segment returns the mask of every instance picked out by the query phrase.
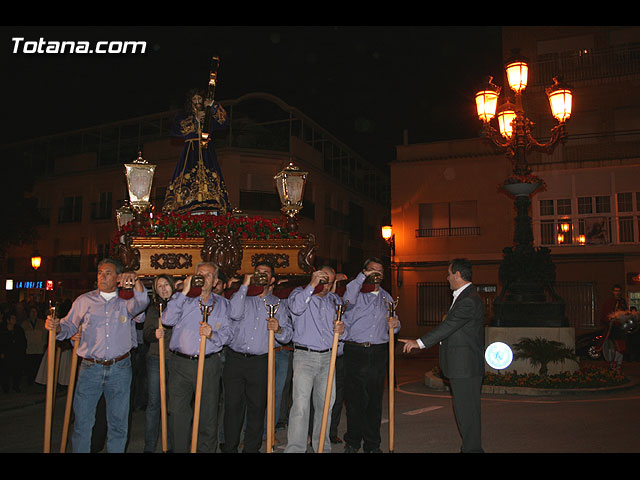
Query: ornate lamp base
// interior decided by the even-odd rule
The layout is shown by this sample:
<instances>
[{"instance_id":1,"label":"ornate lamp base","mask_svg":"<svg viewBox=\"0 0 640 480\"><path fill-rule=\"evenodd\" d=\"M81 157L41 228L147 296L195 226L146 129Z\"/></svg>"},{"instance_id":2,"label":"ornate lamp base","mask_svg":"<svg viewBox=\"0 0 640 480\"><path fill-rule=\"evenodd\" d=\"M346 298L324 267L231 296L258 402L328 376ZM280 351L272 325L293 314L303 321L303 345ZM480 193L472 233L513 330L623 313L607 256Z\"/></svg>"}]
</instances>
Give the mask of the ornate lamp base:
<instances>
[{"instance_id":1,"label":"ornate lamp base","mask_svg":"<svg viewBox=\"0 0 640 480\"><path fill-rule=\"evenodd\" d=\"M530 195L534 192L540 187L541 183L512 183L508 184L504 184L503 187L506 191L515 196L526 196Z\"/></svg>"}]
</instances>

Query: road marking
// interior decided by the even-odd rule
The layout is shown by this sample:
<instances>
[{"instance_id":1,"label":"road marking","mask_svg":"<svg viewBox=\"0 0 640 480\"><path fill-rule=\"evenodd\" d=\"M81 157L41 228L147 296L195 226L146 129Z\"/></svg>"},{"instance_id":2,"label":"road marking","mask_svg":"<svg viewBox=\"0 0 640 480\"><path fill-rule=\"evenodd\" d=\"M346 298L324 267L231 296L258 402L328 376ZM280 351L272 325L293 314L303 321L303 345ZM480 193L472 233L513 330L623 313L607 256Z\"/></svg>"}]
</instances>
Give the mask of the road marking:
<instances>
[{"instance_id":1,"label":"road marking","mask_svg":"<svg viewBox=\"0 0 640 480\"><path fill-rule=\"evenodd\" d=\"M436 410L444 407L440 406L432 406L406 412L402 414L405 415L411 416ZM381 422L382 424L387 423L390 421L387 419L383 419Z\"/></svg>"},{"instance_id":2,"label":"road marking","mask_svg":"<svg viewBox=\"0 0 640 480\"><path fill-rule=\"evenodd\" d=\"M441 406L431 406L433 407L428 407L420 409L404 412L403 415L410 415L410 416L419 414L424 413L442 408L444 408Z\"/></svg>"}]
</instances>

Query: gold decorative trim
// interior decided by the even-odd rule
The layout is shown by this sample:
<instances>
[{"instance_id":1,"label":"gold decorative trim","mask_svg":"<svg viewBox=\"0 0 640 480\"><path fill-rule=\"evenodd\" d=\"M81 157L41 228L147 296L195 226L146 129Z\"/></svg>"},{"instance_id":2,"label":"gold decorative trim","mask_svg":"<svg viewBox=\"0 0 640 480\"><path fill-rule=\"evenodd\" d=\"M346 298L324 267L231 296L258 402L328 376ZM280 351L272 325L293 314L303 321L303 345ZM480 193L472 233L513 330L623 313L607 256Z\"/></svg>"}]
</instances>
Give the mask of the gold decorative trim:
<instances>
[{"instance_id":1,"label":"gold decorative trim","mask_svg":"<svg viewBox=\"0 0 640 480\"><path fill-rule=\"evenodd\" d=\"M177 269L184 269L191 268L193 265L192 259L193 259L192 255L185 253L176 253L178 254L170 253L168 254L162 253L150 255L150 266L155 269L168 269L172 270Z\"/></svg>"},{"instance_id":2,"label":"gold decorative trim","mask_svg":"<svg viewBox=\"0 0 640 480\"><path fill-rule=\"evenodd\" d=\"M313 259L317 245L312 233L301 239L240 240L235 236L219 233L210 238L195 237L185 238L172 238L136 237L127 239L128 243L120 245L120 256L131 264L131 269L137 271L142 276L161 273L176 274L189 268L185 261L188 255L191 259L191 266L202 261L214 261L229 278L239 273L247 273L253 271L256 259L266 258L272 261L279 275L293 275L308 274L313 271Z\"/></svg>"},{"instance_id":3,"label":"gold decorative trim","mask_svg":"<svg viewBox=\"0 0 640 480\"><path fill-rule=\"evenodd\" d=\"M264 253L256 253L251 256L251 264L254 268L258 263L265 261L270 263L276 268L286 268L290 266L290 256L286 254Z\"/></svg>"}]
</instances>

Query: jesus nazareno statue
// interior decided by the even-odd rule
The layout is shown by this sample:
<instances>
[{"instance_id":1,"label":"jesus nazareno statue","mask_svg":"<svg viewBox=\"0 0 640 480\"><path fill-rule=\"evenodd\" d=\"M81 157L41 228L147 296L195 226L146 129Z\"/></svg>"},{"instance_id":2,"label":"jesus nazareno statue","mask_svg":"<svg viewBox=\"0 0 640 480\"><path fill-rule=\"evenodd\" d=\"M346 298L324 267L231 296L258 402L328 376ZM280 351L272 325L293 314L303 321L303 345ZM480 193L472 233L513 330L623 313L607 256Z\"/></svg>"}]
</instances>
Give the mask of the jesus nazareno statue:
<instances>
[{"instance_id":1,"label":"jesus nazareno statue","mask_svg":"<svg viewBox=\"0 0 640 480\"><path fill-rule=\"evenodd\" d=\"M166 192L162 210L166 213L174 211L183 212L212 212L223 214L231 210L228 199L228 195L215 149L211 141L204 146L201 141L201 133L205 123L206 107L211 104L209 128L209 136L227 127L228 121L226 112L222 106L209 100L204 101L201 93L193 89L188 96L184 111L176 115L171 130L171 135L175 137L182 137L185 141L183 149Z\"/></svg>"}]
</instances>

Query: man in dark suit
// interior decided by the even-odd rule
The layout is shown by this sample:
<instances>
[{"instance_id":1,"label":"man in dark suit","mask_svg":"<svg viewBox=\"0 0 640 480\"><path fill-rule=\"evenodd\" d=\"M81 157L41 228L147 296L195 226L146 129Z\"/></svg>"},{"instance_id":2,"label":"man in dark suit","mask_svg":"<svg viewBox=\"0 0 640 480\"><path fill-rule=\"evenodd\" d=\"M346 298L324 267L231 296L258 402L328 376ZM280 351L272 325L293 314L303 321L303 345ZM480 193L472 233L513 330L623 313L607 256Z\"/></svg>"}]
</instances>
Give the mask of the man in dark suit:
<instances>
[{"instance_id":1,"label":"man in dark suit","mask_svg":"<svg viewBox=\"0 0 640 480\"><path fill-rule=\"evenodd\" d=\"M440 342L440 367L444 375L449 379L452 393L455 416L462 439L462 452L483 452L481 444L481 389L484 372L484 311L483 302L472 283L472 265L467 259L454 259L449 263L447 279L453 292L453 303L443 322L427 334L416 340L398 339L405 344L402 350L406 353L415 348L429 348Z\"/></svg>"}]
</instances>

